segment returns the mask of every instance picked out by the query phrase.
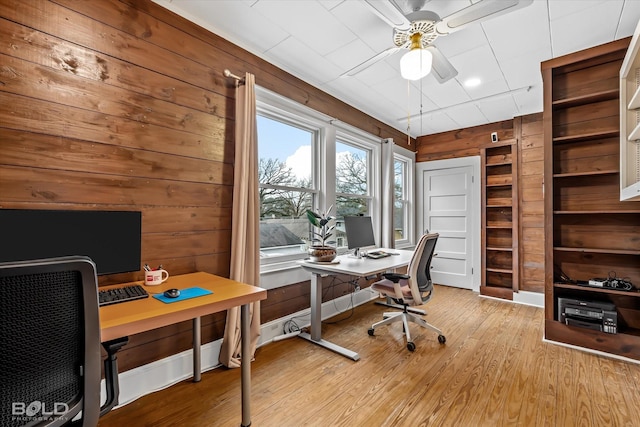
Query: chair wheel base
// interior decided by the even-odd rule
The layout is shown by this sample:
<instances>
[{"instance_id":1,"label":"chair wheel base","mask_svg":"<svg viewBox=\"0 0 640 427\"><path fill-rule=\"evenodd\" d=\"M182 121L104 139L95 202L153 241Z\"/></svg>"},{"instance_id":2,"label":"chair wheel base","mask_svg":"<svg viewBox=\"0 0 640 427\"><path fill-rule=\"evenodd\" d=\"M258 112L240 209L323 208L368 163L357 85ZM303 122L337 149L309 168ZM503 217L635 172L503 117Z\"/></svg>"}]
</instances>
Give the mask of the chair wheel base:
<instances>
[{"instance_id":1,"label":"chair wheel base","mask_svg":"<svg viewBox=\"0 0 640 427\"><path fill-rule=\"evenodd\" d=\"M446 337L443 335L439 335L438 338L439 343L441 344L445 344L446 342Z\"/></svg>"},{"instance_id":2,"label":"chair wheel base","mask_svg":"<svg viewBox=\"0 0 640 427\"><path fill-rule=\"evenodd\" d=\"M368 333L370 336L374 336L374 330L375 332L374 328L370 328L368 329Z\"/></svg>"},{"instance_id":3,"label":"chair wheel base","mask_svg":"<svg viewBox=\"0 0 640 427\"><path fill-rule=\"evenodd\" d=\"M407 349L412 352L414 351L416 347L414 343L412 342L407 342Z\"/></svg>"}]
</instances>

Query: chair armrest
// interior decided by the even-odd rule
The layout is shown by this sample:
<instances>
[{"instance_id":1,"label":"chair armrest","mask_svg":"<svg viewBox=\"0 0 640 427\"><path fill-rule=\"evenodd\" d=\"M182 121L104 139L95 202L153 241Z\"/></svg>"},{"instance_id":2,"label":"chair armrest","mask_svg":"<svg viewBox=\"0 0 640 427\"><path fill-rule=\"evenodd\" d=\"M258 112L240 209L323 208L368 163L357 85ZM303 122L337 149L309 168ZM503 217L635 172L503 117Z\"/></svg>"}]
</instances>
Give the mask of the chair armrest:
<instances>
[{"instance_id":1,"label":"chair armrest","mask_svg":"<svg viewBox=\"0 0 640 427\"><path fill-rule=\"evenodd\" d=\"M395 283L398 283L401 279L405 279L405 280L410 278L410 276L406 274L392 273L383 273L383 277Z\"/></svg>"}]
</instances>

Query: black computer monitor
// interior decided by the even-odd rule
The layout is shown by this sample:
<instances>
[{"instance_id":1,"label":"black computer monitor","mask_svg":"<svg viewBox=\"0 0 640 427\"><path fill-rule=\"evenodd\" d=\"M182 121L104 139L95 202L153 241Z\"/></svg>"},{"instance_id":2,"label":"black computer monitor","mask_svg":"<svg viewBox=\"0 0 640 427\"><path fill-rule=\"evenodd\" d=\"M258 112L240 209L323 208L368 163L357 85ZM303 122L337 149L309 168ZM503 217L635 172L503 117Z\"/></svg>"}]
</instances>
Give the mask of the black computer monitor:
<instances>
[{"instance_id":1,"label":"black computer monitor","mask_svg":"<svg viewBox=\"0 0 640 427\"><path fill-rule=\"evenodd\" d=\"M360 247L376 246L371 217L369 216L345 216L344 219L345 230L349 249L355 249L354 254L358 255Z\"/></svg>"},{"instance_id":2,"label":"black computer monitor","mask_svg":"<svg viewBox=\"0 0 640 427\"><path fill-rule=\"evenodd\" d=\"M59 210L0 209L0 262L22 261L67 256L88 256L95 264L98 275L132 272L141 270L141 211Z\"/></svg>"}]
</instances>

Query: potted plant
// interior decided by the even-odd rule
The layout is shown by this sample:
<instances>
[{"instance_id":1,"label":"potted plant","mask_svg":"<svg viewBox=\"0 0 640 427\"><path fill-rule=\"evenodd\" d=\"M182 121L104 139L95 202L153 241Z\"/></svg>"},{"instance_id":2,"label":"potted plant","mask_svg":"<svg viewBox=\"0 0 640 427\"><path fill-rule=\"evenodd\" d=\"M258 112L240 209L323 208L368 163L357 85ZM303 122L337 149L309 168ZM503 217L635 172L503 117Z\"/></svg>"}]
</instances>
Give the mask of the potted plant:
<instances>
[{"instance_id":1,"label":"potted plant","mask_svg":"<svg viewBox=\"0 0 640 427\"><path fill-rule=\"evenodd\" d=\"M330 245L336 244L335 240L329 240L336 225L330 223L336 218L329 215L332 206L322 213L317 213L307 208L307 217L309 221L314 228L312 232L312 245L308 250L311 261L318 262L330 262L334 260L336 256L336 248Z\"/></svg>"}]
</instances>

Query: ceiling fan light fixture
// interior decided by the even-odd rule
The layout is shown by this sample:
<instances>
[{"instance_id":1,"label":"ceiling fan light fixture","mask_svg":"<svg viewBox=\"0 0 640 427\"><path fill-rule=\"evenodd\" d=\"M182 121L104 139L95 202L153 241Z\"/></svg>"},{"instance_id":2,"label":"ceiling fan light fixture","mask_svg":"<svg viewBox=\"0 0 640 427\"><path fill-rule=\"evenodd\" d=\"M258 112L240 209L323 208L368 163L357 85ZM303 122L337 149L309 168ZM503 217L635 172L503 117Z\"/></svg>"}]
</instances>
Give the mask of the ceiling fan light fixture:
<instances>
[{"instance_id":1,"label":"ceiling fan light fixture","mask_svg":"<svg viewBox=\"0 0 640 427\"><path fill-rule=\"evenodd\" d=\"M400 60L400 67L402 77L408 80L418 80L430 73L432 65L433 57L432 53L429 50L422 48L422 33L417 32L410 35L411 44L409 52L405 53Z\"/></svg>"},{"instance_id":2,"label":"ceiling fan light fixture","mask_svg":"<svg viewBox=\"0 0 640 427\"><path fill-rule=\"evenodd\" d=\"M403 55L400 61L401 74L404 79L411 80L418 80L424 77L430 73L432 65L432 53L425 49L419 48L417 49L413 49Z\"/></svg>"}]
</instances>

